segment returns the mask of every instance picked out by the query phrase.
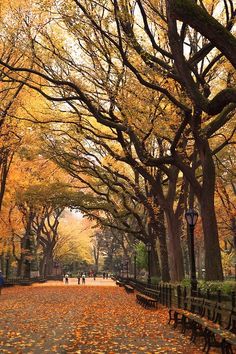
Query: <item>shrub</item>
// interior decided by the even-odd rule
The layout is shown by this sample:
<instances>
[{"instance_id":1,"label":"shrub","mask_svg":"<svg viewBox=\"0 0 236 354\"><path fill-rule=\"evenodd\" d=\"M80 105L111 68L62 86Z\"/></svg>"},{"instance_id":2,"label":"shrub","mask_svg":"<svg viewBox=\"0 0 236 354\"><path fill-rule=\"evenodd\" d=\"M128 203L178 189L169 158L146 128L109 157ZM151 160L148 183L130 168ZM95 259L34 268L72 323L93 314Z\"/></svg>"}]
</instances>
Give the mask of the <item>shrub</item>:
<instances>
[{"instance_id":1,"label":"shrub","mask_svg":"<svg viewBox=\"0 0 236 354\"><path fill-rule=\"evenodd\" d=\"M205 281L202 280L198 281L198 287L204 292L206 292L209 288L210 293L216 293L219 289L224 294L231 294L232 291L236 291L236 282L234 281ZM184 279L181 283L180 285L188 288L191 286L191 282L190 279Z\"/></svg>"}]
</instances>

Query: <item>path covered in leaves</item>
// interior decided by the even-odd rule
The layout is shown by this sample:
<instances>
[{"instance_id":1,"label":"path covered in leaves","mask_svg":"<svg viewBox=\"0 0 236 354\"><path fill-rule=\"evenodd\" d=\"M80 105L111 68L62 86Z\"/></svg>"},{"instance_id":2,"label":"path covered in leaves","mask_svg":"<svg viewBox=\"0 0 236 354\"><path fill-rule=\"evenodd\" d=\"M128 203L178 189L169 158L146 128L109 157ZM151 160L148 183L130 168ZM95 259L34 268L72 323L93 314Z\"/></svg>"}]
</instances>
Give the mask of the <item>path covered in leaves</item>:
<instances>
[{"instance_id":1,"label":"path covered in leaves","mask_svg":"<svg viewBox=\"0 0 236 354\"><path fill-rule=\"evenodd\" d=\"M47 284L38 286L5 288L0 298L0 353L12 353L16 354L27 353L37 354L48 353L110 353L201 353L200 349L189 343L188 337L180 334L178 330L173 330L171 326L167 325L167 309L147 310L135 303L135 294L126 294L123 288L108 286L90 286L86 285L70 286L59 283L52 287Z\"/></svg>"}]
</instances>

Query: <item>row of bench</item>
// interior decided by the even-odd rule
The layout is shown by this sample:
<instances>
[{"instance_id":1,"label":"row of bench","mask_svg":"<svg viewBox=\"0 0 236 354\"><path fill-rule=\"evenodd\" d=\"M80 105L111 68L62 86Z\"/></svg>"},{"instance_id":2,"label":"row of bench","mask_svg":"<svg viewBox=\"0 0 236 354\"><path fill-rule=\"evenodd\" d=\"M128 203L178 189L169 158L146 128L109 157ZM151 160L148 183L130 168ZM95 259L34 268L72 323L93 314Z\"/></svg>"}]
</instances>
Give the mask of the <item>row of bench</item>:
<instances>
[{"instance_id":1,"label":"row of bench","mask_svg":"<svg viewBox=\"0 0 236 354\"><path fill-rule=\"evenodd\" d=\"M138 292L136 295L136 300L138 303L146 308L156 307L154 308L156 308L159 301L159 298L160 292L157 291L152 289L146 288L141 291L143 292ZM117 279L116 284L119 286L123 286L125 289L127 293L133 293L134 291L134 287L131 285L127 283L122 282L118 280Z\"/></svg>"},{"instance_id":2,"label":"row of bench","mask_svg":"<svg viewBox=\"0 0 236 354\"><path fill-rule=\"evenodd\" d=\"M195 342L197 337L203 337L205 342L203 350L208 353L211 347L220 347L223 354L224 353L233 353L232 347L236 346L236 308L229 309L228 307L221 303L220 303L206 299L193 297L186 297L184 308L173 308L169 309L169 323L174 322L175 329L180 323L183 334L188 328L191 332L191 341Z\"/></svg>"},{"instance_id":3,"label":"row of bench","mask_svg":"<svg viewBox=\"0 0 236 354\"><path fill-rule=\"evenodd\" d=\"M175 307L171 307L169 310L169 324L173 322L175 329L180 323L182 332L183 334L189 329L191 334L190 338L194 343L197 337L203 337L205 341L203 351L209 352L212 347L220 347L222 352L222 353L233 354L233 350L236 346L236 308L230 308L220 302L212 301L198 297L190 296L184 298L183 308ZM136 294L136 301L146 308L157 308L158 304L160 301L160 291L147 288L142 288ZM133 293L135 289L135 285L117 280L116 284L124 287L127 293Z\"/></svg>"},{"instance_id":4,"label":"row of bench","mask_svg":"<svg viewBox=\"0 0 236 354\"><path fill-rule=\"evenodd\" d=\"M6 287L10 287L16 285L20 285L24 286L31 285L36 282L39 283L43 283L47 281L47 279L43 278L11 278L6 280L5 279L4 286Z\"/></svg>"}]
</instances>

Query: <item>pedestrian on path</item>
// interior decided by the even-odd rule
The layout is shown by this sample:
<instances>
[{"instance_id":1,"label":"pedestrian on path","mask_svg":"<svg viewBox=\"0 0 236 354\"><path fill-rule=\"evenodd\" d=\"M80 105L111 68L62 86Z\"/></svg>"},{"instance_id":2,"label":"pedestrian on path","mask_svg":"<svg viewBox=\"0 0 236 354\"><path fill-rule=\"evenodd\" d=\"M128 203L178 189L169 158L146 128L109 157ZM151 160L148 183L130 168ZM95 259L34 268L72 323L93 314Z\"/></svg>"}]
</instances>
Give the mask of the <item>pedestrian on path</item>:
<instances>
[{"instance_id":1,"label":"pedestrian on path","mask_svg":"<svg viewBox=\"0 0 236 354\"><path fill-rule=\"evenodd\" d=\"M0 294L1 296L1 292L4 285L4 280L1 270L0 273Z\"/></svg>"},{"instance_id":2,"label":"pedestrian on path","mask_svg":"<svg viewBox=\"0 0 236 354\"><path fill-rule=\"evenodd\" d=\"M93 275L94 281L96 280L96 273L95 271Z\"/></svg>"},{"instance_id":3,"label":"pedestrian on path","mask_svg":"<svg viewBox=\"0 0 236 354\"><path fill-rule=\"evenodd\" d=\"M66 272L65 277L65 284L68 284L69 280L69 276Z\"/></svg>"},{"instance_id":4,"label":"pedestrian on path","mask_svg":"<svg viewBox=\"0 0 236 354\"><path fill-rule=\"evenodd\" d=\"M85 284L85 279L86 277L84 272L82 275L82 284Z\"/></svg>"},{"instance_id":5,"label":"pedestrian on path","mask_svg":"<svg viewBox=\"0 0 236 354\"><path fill-rule=\"evenodd\" d=\"M77 277L78 281L78 284L80 284L80 280L81 276L79 272Z\"/></svg>"}]
</instances>

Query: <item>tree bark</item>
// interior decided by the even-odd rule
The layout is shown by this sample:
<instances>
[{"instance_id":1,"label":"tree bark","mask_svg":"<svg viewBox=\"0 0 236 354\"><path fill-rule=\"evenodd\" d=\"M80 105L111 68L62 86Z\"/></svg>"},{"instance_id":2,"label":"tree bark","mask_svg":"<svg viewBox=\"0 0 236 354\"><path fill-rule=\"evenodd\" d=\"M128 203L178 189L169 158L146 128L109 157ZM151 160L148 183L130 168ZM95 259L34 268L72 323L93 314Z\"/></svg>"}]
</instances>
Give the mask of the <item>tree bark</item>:
<instances>
[{"instance_id":1,"label":"tree bark","mask_svg":"<svg viewBox=\"0 0 236 354\"><path fill-rule=\"evenodd\" d=\"M171 280L174 281L181 281L184 277L184 266L182 250L180 239L180 227L178 219L177 221L173 212L169 210L169 212L165 211L167 223L168 233L169 238L168 240L169 258L170 268Z\"/></svg>"},{"instance_id":2,"label":"tree bark","mask_svg":"<svg viewBox=\"0 0 236 354\"><path fill-rule=\"evenodd\" d=\"M170 6L171 16L176 19L182 21L190 26L195 29L210 41L213 45L219 49L232 64L236 69L236 39L231 33L203 8L197 5L196 1L190 0L166 0L167 6Z\"/></svg>"},{"instance_id":3,"label":"tree bark","mask_svg":"<svg viewBox=\"0 0 236 354\"><path fill-rule=\"evenodd\" d=\"M157 251L155 243L154 243L151 250L151 276L157 277L159 278L161 276L160 267L159 257Z\"/></svg>"},{"instance_id":4,"label":"tree bark","mask_svg":"<svg viewBox=\"0 0 236 354\"><path fill-rule=\"evenodd\" d=\"M164 213L163 209L160 209L158 215L158 221L157 228L158 236L160 251L160 264L161 278L163 282L169 282L170 280L169 262L169 258L167 246L166 233L164 214Z\"/></svg>"},{"instance_id":5,"label":"tree bark","mask_svg":"<svg viewBox=\"0 0 236 354\"><path fill-rule=\"evenodd\" d=\"M201 146L200 157L202 164L202 170L203 176L202 191L200 200L202 224L203 228L204 236L205 260L206 280L223 280L223 271L222 266L219 240L217 222L215 212L214 202L215 188L215 168L213 159L209 148L208 143Z\"/></svg>"}]
</instances>

